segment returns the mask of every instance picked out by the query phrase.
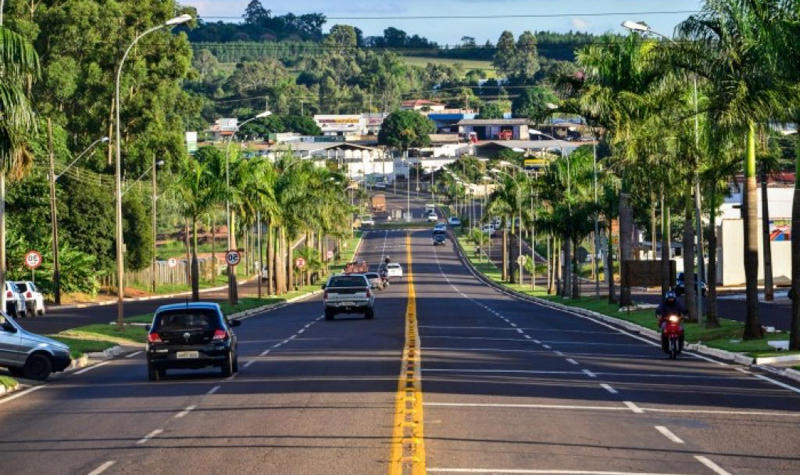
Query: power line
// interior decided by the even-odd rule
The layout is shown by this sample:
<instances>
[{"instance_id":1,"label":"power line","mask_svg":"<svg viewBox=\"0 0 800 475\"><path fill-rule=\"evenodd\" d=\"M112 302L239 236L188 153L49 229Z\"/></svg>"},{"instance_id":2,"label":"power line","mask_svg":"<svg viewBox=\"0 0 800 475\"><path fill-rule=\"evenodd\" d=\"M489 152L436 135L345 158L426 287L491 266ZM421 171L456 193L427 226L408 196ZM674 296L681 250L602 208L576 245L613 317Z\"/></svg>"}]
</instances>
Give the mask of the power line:
<instances>
[{"instance_id":1,"label":"power line","mask_svg":"<svg viewBox=\"0 0 800 475\"><path fill-rule=\"evenodd\" d=\"M604 17L609 16L656 15L693 14L700 12L697 10L673 10L671 11L648 11L626 12L586 12L535 14L506 14L484 15L420 15L400 16L396 15L386 16L334 16L326 17L326 20L435 20L458 19L512 19L517 18L521 19L542 18L585 17ZM232 19L243 20L242 16L221 16L199 15L198 18L221 19Z\"/></svg>"}]
</instances>

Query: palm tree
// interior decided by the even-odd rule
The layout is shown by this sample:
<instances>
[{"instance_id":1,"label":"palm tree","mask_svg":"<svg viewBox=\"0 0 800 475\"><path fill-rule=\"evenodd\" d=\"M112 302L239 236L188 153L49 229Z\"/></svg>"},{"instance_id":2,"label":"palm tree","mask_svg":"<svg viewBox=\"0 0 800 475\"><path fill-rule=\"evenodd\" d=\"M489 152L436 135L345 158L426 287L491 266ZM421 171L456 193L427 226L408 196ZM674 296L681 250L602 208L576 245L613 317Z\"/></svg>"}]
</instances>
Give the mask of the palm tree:
<instances>
[{"instance_id":1,"label":"palm tree","mask_svg":"<svg viewBox=\"0 0 800 475\"><path fill-rule=\"evenodd\" d=\"M0 288L4 288L6 272L6 219L5 215L6 185L6 178L21 178L32 165L33 159L27 147L26 139L34 128L34 115L28 94L28 82L39 77L39 61L38 56L32 45L20 35L4 27L0 24L0 238Z\"/></svg>"},{"instance_id":2,"label":"palm tree","mask_svg":"<svg viewBox=\"0 0 800 475\"><path fill-rule=\"evenodd\" d=\"M785 80L785 75L777 70L782 50L776 47L776 40L780 35L780 29L775 27L783 24L786 14L791 13L796 18L797 12L789 10L789 3L778 0L707 0L700 12L681 23L677 30L686 43L681 54L686 68L707 80L708 111L711 122L722 127L729 127L743 135L746 140L744 163L743 221L744 229L744 259L746 282L746 318L743 339L753 339L762 337L758 313L758 227L756 202L756 133L758 124L768 122L797 100L799 91L795 84Z\"/></svg>"},{"instance_id":3,"label":"palm tree","mask_svg":"<svg viewBox=\"0 0 800 475\"><path fill-rule=\"evenodd\" d=\"M513 280L513 276L510 276L509 268L508 237L508 230L509 226L513 226L513 222L517 209L516 205L517 199L517 184L512 176L503 173L500 184L491 195L486 208L487 215L500 218L502 229L502 270L501 274L504 281Z\"/></svg>"},{"instance_id":4,"label":"palm tree","mask_svg":"<svg viewBox=\"0 0 800 475\"><path fill-rule=\"evenodd\" d=\"M199 271L197 255L197 241L198 219L222 201L225 195L224 181L219 178L224 175L220 173L224 168L224 157L218 150L211 147L203 147L197 151L194 157L188 156L182 161L176 184L176 189L179 196L183 215L191 222L192 235L191 252L191 277L192 299L196 301L199 300Z\"/></svg>"}]
</instances>

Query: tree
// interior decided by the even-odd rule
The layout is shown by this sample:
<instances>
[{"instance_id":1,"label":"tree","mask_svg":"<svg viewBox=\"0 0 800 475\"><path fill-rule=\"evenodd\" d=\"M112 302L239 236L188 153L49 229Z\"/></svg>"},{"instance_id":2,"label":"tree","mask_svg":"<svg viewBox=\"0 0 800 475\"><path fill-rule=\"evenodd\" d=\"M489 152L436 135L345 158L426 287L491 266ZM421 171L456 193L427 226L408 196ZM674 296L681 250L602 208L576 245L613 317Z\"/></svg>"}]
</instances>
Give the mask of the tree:
<instances>
[{"instance_id":1,"label":"tree","mask_svg":"<svg viewBox=\"0 0 800 475\"><path fill-rule=\"evenodd\" d=\"M516 53L514 63L514 77L521 83L526 84L532 82L536 74L540 68L538 57L537 41L535 36L529 31L525 31L518 39L516 47Z\"/></svg>"},{"instance_id":2,"label":"tree","mask_svg":"<svg viewBox=\"0 0 800 475\"><path fill-rule=\"evenodd\" d=\"M436 129L434 124L426 117L414 111L397 111L390 114L383 122L378 138L380 144L405 151L413 147L424 147L430 144L430 138L429 134L434 133Z\"/></svg>"},{"instance_id":3,"label":"tree","mask_svg":"<svg viewBox=\"0 0 800 475\"><path fill-rule=\"evenodd\" d=\"M248 4L243 15L244 23L248 25L259 26L265 26L271 15L271 11L264 8L260 1L261 0L251 0Z\"/></svg>"},{"instance_id":4,"label":"tree","mask_svg":"<svg viewBox=\"0 0 800 475\"><path fill-rule=\"evenodd\" d=\"M547 105L557 103L558 99L554 93L548 88L541 86L527 87L513 100L512 105L513 113L515 117L525 117L537 124L542 124L553 111Z\"/></svg>"},{"instance_id":5,"label":"tree","mask_svg":"<svg viewBox=\"0 0 800 475\"><path fill-rule=\"evenodd\" d=\"M150 225L151 221L143 203L145 196L132 190L123 197L123 235L126 248L125 263L126 268L134 271L143 269L149 266L153 258L152 254L153 238Z\"/></svg>"},{"instance_id":6,"label":"tree","mask_svg":"<svg viewBox=\"0 0 800 475\"><path fill-rule=\"evenodd\" d=\"M513 73L516 61L516 46L513 34L509 31L504 31L499 38L497 43L495 55L493 59L493 67L507 76L511 76Z\"/></svg>"},{"instance_id":7,"label":"tree","mask_svg":"<svg viewBox=\"0 0 800 475\"><path fill-rule=\"evenodd\" d=\"M358 47L358 40L355 28L349 25L334 25L323 42L323 45L326 49L326 51L334 51L338 53L345 53Z\"/></svg>"},{"instance_id":8,"label":"tree","mask_svg":"<svg viewBox=\"0 0 800 475\"><path fill-rule=\"evenodd\" d=\"M481 108L479 118L482 119L500 119L504 117L504 112L500 105L496 102L492 102L485 105Z\"/></svg>"}]
</instances>

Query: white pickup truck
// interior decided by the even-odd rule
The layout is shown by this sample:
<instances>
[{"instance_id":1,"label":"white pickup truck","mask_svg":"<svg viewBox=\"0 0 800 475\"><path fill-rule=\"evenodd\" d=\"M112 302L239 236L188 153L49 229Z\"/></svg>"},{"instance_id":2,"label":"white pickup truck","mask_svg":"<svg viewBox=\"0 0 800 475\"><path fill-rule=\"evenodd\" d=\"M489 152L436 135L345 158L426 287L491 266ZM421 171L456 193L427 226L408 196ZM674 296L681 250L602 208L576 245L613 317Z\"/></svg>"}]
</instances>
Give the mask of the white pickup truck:
<instances>
[{"instance_id":1,"label":"white pickup truck","mask_svg":"<svg viewBox=\"0 0 800 475\"><path fill-rule=\"evenodd\" d=\"M374 296L370 289L370 284L365 274L343 274L331 276L322 287L324 291L323 299L325 320L333 320L336 313L363 313L366 319L374 319Z\"/></svg>"}]
</instances>

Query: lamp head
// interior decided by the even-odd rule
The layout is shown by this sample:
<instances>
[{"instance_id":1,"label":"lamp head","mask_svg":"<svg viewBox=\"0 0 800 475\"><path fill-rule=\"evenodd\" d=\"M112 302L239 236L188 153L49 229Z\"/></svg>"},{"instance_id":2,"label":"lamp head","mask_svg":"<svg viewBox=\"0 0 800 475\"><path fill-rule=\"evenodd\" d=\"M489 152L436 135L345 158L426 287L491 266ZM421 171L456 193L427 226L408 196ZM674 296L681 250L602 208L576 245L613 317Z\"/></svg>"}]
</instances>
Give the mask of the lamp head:
<instances>
[{"instance_id":1,"label":"lamp head","mask_svg":"<svg viewBox=\"0 0 800 475\"><path fill-rule=\"evenodd\" d=\"M192 16L188 14L183 14L181 15L173 18L165 22L165 26L173 26L181 24L188 22L192 20Z\"/></svg>"},{"instance_id":2,"label":"lamp head","mask_svg":"<svg viewBox=\"0 0 800 475\"><path fill-rule=\"evenodd\" d=\"M164 166L165 162L164 160L159 160L154 164L158 167Z\"/></svg>"},{"instance_id":3,"label":"lamp head","mask_svg":"<svg viewBox=\"0 0 800 475\"><path fill-rule=\"evenodd\" d=\"M102 137L99 141L104 143L109 141L109 137Z\"/></svg>"},{"instance_id":4,"label":"lamp head","mask_svg":"<svg viewBox=\"0 0 800 475\"><path fill-rule=\"evenodd\" d=\"M271 111L264 111L255 116L258 119L267 117L273 114L272 113Z\"/></svg>"},{"instance_id":5,"label":"lamp head","mask_svg":"<svg viewBox=\"0 0 800 475\"><path fill-rule=\"evenodd\" d=\"M629 20L625 20L627 21L622 22L621 26L631 31L636 31L644 33L649 32L652 28L643 21L639 22Z\"/></svg>"}]
</instances>

